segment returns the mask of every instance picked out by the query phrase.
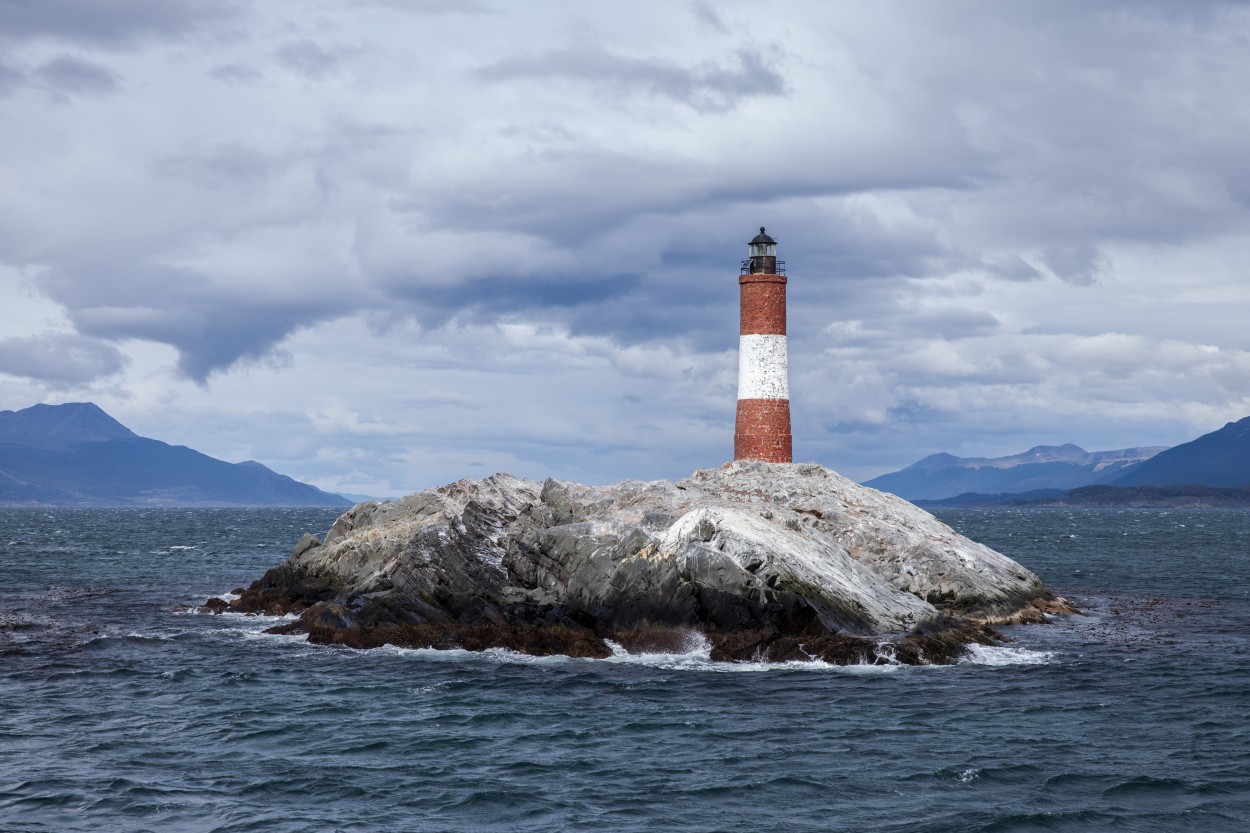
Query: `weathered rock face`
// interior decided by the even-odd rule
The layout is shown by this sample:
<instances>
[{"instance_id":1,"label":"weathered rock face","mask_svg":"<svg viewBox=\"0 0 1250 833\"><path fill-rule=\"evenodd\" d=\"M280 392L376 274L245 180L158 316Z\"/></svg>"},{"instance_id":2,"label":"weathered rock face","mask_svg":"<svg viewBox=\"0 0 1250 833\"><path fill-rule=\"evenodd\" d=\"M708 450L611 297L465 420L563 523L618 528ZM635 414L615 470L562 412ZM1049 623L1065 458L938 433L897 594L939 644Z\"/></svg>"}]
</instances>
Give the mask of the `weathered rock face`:
<instances>
[{"instance_id":1,"label":"weathered rock face","mask_svg":"<svg viewBox=\"0 0 1250 833\"><path fill-rule=\"evenodd\" d=\"M671 647L697 630L712 642L714 657L824 658L840 662L870 660L883 653L905 661L950 660L968 640L991 640L986 624L1043 618L1040 611L1065 609L1036 576L1015 562L961 536L906 501L862 487L821 466L738 462L697 473L679 483L629 481L606 488L547 480L541 484L501 474L478 481L462 481L391 502L359 504L338 519L322 543L306 534L287 562L271 570L230 605L237 610L303 614L284 631L307 632L312 640L366 646L390 642L415 646L510 647L535 653L608 654L607 638L630 647Z\"/></svg>"}]
</instances>

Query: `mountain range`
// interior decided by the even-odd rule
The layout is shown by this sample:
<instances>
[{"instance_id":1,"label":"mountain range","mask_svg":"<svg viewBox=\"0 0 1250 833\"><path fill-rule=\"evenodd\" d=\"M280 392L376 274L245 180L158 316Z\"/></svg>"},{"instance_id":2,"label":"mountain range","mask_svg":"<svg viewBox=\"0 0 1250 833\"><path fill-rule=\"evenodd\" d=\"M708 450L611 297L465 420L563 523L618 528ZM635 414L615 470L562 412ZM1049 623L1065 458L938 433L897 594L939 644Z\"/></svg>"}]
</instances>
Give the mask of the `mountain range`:
<instances>
[{"instance_id":1,"label":"mountain range","mask_svg":"<svg viewBox=\"0 0 1250 833\"><path fill-rule=\"evenodd\" d=\"M1250 416L1235 422L1230 422L1220 429L1162 452L1112 483L1117 486L1168 486L1193 484L1214 487L1231 488L1250 484Z\"/></svg>"},{"instance_id":2,"label":"mountain range","mask_svg":"<svg viewBox=\"0 0 1250 833\"><path fill-rule=\"evenodd\" d=\"M1092 486L1129 487L1170 487L1186 485L1229 488L1250 484L1250 416L1176 447L1147 447L1090 453L1074 445L1038 446L1022 454L995 458L960 458L946 453L931 455L904 469L874 478L864 484L911 500L948 502L951 498L963 498L962 504L998 503L1011 496L1037 498Z\"/></svg>"},{"instance_id":3,"label":"mountain range","mask_svg":"<svg viewBox=\"0 0 1250 833\"><path fill-rule=\"evenodd\" d=\"M1066 490L1089 485L1108 484L1134 470L1167 447L1132 448L1113 451L1089 452L1071 443L1059 446L1037 446L1021 454L995 458L963 458L945 453L930 455L904 469L869 480L863 485L892 493L909 500L936 500L968 493L995 494L1028 492L1045 489Z\"/></svg>"},{"instance_id":4,"label":"mountain range","mask_svg":"<svg viewBox=\"0 0 1250 833\"><path fill-rule=\"evenodd\" d=\"M58 405L41 404L18 411L0 411L0 506L349 506L352 502L343 496L327 492L275 472L258 462L227 463L189 448L139 436L92 403L70 403Z\"/></svg>"}]
</instances>

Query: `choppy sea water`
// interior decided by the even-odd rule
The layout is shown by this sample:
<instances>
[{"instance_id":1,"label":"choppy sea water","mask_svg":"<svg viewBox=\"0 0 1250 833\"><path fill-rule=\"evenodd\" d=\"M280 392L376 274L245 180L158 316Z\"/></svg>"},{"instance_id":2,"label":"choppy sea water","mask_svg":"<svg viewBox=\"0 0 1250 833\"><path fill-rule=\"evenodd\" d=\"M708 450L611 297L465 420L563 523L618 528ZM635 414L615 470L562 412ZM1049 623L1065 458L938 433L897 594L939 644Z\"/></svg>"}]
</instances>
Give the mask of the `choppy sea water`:
<instances>
[{"instance_id":1,"label":"choppy sea water","mask_svg":"<svg viewBox=\"0 0 1250 833\"><path fill-rule=\"evenodd\" d=\"M1250 820L1250 511L1075 510L943 510L943 521L1023 562L1083 608L1084 615L1009 630L1010 645L978 650L954 667L712 664L696 638L687 653L599 660L533 659L502 652L354 651L261 633L273 620L191 614L185 608L250 581L284 558L304 530L325 533L336 513L322 510L0 510L0 831L907 831L1246 831Z\"/></svg>"}]
</instances>

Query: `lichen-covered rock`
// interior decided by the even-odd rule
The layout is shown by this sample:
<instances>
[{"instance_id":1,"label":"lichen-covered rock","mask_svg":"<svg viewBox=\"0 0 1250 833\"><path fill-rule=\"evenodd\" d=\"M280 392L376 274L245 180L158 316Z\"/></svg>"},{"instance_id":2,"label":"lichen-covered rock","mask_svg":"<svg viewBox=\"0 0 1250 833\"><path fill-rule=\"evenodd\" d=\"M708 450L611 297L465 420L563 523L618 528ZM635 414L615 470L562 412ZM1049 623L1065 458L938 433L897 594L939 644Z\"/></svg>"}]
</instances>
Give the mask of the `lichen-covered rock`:
<instances>
[{"instance_id":1,"label":"lichen-covered rock","mask_svg":"<svg viewBox=\"0 0 1250 833\"><path fill-rule=\"evenodd\" d=\"M1048 600L1052 597L1038 577L1011 559L957 533L925 511L893 495L862 486L830 470L811 464L761 469L758 463L699 471L676 486L701 489L752 503L775 504L803 516L799 522L839 542L852 557L871 568L892 586L926 600L942 611L994 623L1039 618L1032 600Z\"/></svg>"},{"instance_id":2,"label":"lichen-covered rock","mask_svg":"<svg viewBox=\"0 0 1250 833\"><path fill-rule=\"evenodd\" d=\"M723 658L821 656L838 662L871 660L887 641L889 654L919 661L949 661L966 641L992 639L984 624L1039 619L1043 609L1064 609L1037 577L1010 559L965 538L903 500L861 486L819 466L738 462L697 473L678 483L629 481L603 488L549 480L541 484L501 474L478 481L462 481L390 502L360 504L339 517L322 543L306 535L285 563L272 569L231 604L239 611L303 613L286 631L305 632L316 641L361 645L394 644L474 647L496 645L537 652L607 655L606 638L623 645L662 644L704 634Z\"/></svg>"}]
</instances>

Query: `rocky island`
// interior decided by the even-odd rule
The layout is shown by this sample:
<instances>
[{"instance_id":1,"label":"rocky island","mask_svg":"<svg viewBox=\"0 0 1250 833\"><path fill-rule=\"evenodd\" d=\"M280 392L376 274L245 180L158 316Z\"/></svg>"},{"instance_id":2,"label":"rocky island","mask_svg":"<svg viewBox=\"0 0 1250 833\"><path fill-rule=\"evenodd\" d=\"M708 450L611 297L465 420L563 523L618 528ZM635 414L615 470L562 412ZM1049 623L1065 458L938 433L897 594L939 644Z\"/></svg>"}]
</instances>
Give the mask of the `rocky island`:
<instances>
[{"instance_id":1,"label":"rocky island","mask_svg":"<svg viewBox=\"0 0 1250 833\"><path fill-rule=\"evenodd\" d=\"M994 643L993 625L1043 621L1046 614L1072 611L1031 572L1005 556L959 535L926 512L894 496L866 488L818 465L736 461L673 483L628 481L604 488L550 480L541 483L500 474L477 481L464 480L386 503L362 502L339 517L323 541L306 534L289 557L231 600L211 599L206 610L299 615L273 631L307 634L309 641L363 647L507 648L538 655L607 656L613 651L683 650L695 639L709 642L713 659L821 659L835 663L875 662L938 663L955 661L970 642Z\"/></svg>"}]
</instances>

